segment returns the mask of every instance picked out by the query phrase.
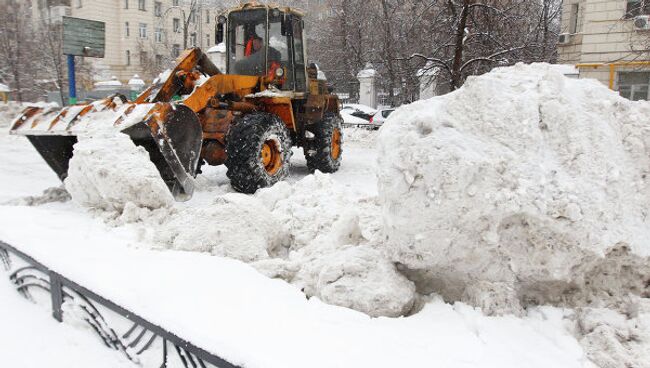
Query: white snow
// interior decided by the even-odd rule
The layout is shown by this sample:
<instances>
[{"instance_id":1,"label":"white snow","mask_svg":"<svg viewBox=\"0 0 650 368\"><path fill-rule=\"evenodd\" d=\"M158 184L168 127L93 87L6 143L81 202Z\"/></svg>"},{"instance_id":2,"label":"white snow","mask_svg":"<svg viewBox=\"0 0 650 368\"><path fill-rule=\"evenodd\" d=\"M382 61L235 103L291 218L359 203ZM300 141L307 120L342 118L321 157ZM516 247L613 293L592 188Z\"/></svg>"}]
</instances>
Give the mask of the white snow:
<instances>
[{"instance_id":1,"label":"white snow","mask_svg":"<svg viewBox=\"0 0 650 368\"><path fill-rule=\"evenodd\" d=\"M373 78L376 76L377 72L372 68L367 67L367 68L362 70L357 74L357 78Z\"/></svg>"},{"instance_id":2,"label":"white snow","mask_svg":"<svg viewBox=\"0 0 650 368\"><path fill-rule=\"evenodd\" d=\"M499 70L468 81L467 86L453 94L399 108L380 131L379 152L374 149L377 132L360 129L344 129L343 164L337 174L308 174L301 149L294 148L292 178L250 196L232 193L223 167L205 167L192 200L182 203L145 204L161 198L135 193L153 185L145 181L133 188L116 180L99 195L88 193L93 184L72 192L73 202L61 202L55 188L37 198L42 189L58 185L56 177L22 138L0 136L3 148L0 152L0 239L19 247L61 273L208 350L245 367L326 367L431 367L594 367L589 358L602 367L617 366L618 361L645 368L648 361L648 299L639 296L647 286L648 259L643 257L648 189L643 173L648 171L646 106L620 99L593 82L567 80L551 68L540 65ZM147 158L123 134L93 141L81 139L74 180L94 180L115 170L127 182L141 175ZM89 210L78 204L86 195L102 203Z\"/></svg>"},{"instance_id":3,"label":"white snow","mask_svg":"<svg viewBox=\"0 0 650 368\"><path fill-rule=\"evenodd\" d=\"M119 80L118 81L116 76L111 76L111 80L105 81L94 82L95 87L101 88L102 87L115 87L122 86L122 84Z\"/></svg>"},{"instance_id":4,"label":"white snow","mask_svg":"<svg viewBox=\"0 0 650 368\"><path fill-rule=\"evenodd\" d=\"M0 92L11 92L10 88L7 85L0 83Z\"/></svg>"},{"instance_id":5,"label":"white snow","mask_svg":"<svg viewBox=\"0 0 650 368\"><path fill-rule=\"evenodd\" d=\"M174 200L166 185L155 166L150 160L148 152L142 147L136 146L128 136L110 128L108 132L99 131L86 135L78 136L79 141L75 144L73 157L70 161L68 175L65 181L65 186L74 201L82 206L105 210L122 211L128 203L152 209L171 206Z\"/></svg>"},{"instance_id":6,"label":"white snow","mask_svg":"<svg viewBox=\"0 0 650 368\"><path fill-rule=\"evenodd\" d=\"M22 368L39 368L43 367L52 368L88 367L107 368L133 368L138 367L111 350L107 349L93 334L89 329L80 329L67 323L58 323L51 316L49 309L32 303L24 299L19 293L14 290L8 280L3 277L0 281L0 348L3 367Z\"/></svg>"},{"instance_id":7,"label":"white snow","mask_svg":"<svg viewBox=\"0 0 650 368\"><path fill-rule=\"evenodd\" d=\"M283 97L284 95L280 92L282 91L272 88L263 91L252 94L245 96L247 98L252 98L279 97Z\"/></svg>"},{"instance_id":8,"label":"white snow","mask_svg":"<svg viewBox=\"0 0 650 368\"><path fill-rule=\"evenodd\" d=\"M134 74L132 78L128 81L128 84L129 86L138 87L144 86L145 84L144 80L142 80L138 74Z\"/></svg>"},{"instance_id":9,"label":"white snow","mask_svg":"<svg viewBox=\"0 0 650 368\"><path fill-rule=\"evenodd\" d=\"M345 111L341 111L341 115L345 124L351 126L358 126L367 125L371 124L367 120L354 116L350 114Z\"/></svg>"},{"instance_id":10,"label":"white snow","mask_svg":"<svg viewBox=\"0 0 650 368\"><path fill-rule=\"evenodd\" d=\"M375 109L369 106L361 104L345 103L347 104L343 104L343 109L349 108L359 110L365 113L370 115L374 115L377 111L377 109Z\"/></svg>"},{"instance_id":11,"label":"white snow","mask_svg":"<svg viewBox=\"0 0 650 368\"><path fill-rule=\"evenodd\" d=\"M111 300L212 352L217 353L232 362L252 368L303 367L307 361L312 368L339 366L371 367L375 368L400 366L421 367L441 366L492 367L585 367L585 358L578 343L565 328L562 309L536 308L526 317L486 317L479 311L460 303L450 305L437 298L427 300L418 314L405 318L370 318L362 313L322 303L318 298L307 299L300 290L282 281L269 279L241 262L199 253L149 250L124 228L109 228L101 221L93 219L70 204L42 207L16 207L0 206L0 237Z\"/></svg>"},{"instance_id":12,"label":"white snow","mask_svg":"<svg viewBox=\"0 0 650 368\"><path fill-rule=\"evenodd\" d=\"M236 259L246 262L251 262L268 258L282 247L287 240L288 235L282 231L282 223L268 211L261 202L249 196L237 193L232 193L216 198L212 203L198 207L185 208L172 215L154 232L153 241L156 245L181 250L208 252L215 255Z\"/></svg>"},{"instance_id":13,"label":"white snow","mask_svg":"<svg viewBox=\"0 0 650 368\"><path fill-rule=\"evenodd\" d=\"M650 296L650 220L647 216L650 206L650 126L647 120L650 104L625 100L595 81L567 79L550 65L521 65L497 69L483 76L470 78L459 91L403 107L391 116L381 131L379 142L379 195L382 205L386 241L383 248L393 261L401 264L422 293L437 292L449 301L463 300L494 313L522 313L522 307L545 304L579 307L584 306L607 307L625 311L641 297ZM637 347L628 358L636 366L647 366L650 339L638 338Z\"/></svg>"},{"instance_id":14,"label":"white snow","mask_svg":"<svg viewBox=\"0 0 650 368\"><path fill-rule=\"evenodd\" d=\"M225 43L222 42L212 47L207 50L207 53L225 53L226 51L226 47Z\"/></svg>"},{"instance_id":15,"label":"white snow","mask_svg":"<svg viewBox=\"0 0 650 368\"><path fill-rule=\"evenodd\" d=\"M162 83L164 83L171 75L173 71L172 69L167 69L159 74L155 80L154 79L153 84Z\"/></svg>"}]
</instances>

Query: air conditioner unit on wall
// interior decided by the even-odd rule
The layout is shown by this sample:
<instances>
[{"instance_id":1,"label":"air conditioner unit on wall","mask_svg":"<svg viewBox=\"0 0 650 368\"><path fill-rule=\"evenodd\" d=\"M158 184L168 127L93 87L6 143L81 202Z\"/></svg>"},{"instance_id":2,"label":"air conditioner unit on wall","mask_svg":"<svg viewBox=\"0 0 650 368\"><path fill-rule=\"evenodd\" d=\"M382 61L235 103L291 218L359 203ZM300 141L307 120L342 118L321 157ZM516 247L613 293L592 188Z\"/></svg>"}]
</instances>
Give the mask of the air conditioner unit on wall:
<instances>
[{"instance_id":1,"label":"air conditioner unit on wall","mask_svg":"<svg viewBox=\"0 0 650 368\"><path fill-rule=\"evenodd\" d=\"M634 18L634 26L635 30L639 31L643 31L650 30L650 16L648 15L639 15Z\"/></svg>"},{"instance_id":2,"label":"air conditioner unit on wall","mask_svg":"<svg viewBox=\"0 0 650 368\"><path fill-rule=\"evenodd\" d=\"M563 33L559 35L558 42L559 45L565 45L569 43L571 39L571 34L567 33Z\"/></svg>"}]
</instances>

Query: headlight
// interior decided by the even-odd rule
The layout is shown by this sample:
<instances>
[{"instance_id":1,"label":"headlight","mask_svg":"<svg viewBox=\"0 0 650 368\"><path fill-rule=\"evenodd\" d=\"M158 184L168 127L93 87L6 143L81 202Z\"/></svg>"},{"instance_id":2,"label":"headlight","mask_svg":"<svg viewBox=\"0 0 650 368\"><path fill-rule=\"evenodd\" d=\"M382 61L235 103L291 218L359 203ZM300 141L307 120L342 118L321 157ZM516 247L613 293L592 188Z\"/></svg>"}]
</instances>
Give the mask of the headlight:
<instances>
[{"instance_id":1,"label":"headlight","mask_svg":"<svg viewBox=\"0 0 650 368\"><path fill-rule=\"evenodd\" d=\"M278 67L275 72L276 76L276 77L280 78L284 76L284 69L282 67Z\"/></svg>"}]
</instances>

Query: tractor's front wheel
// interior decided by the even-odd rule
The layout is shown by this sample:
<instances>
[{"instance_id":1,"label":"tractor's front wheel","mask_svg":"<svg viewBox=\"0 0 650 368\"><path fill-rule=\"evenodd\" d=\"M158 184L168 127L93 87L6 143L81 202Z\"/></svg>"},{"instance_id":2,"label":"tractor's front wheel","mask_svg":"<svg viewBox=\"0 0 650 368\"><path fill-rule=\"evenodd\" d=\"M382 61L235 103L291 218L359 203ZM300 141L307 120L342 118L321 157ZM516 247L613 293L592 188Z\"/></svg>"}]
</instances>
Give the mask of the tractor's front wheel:
<instances>
[{"instance_id":1,"label":"tractor's front wheel","mask_svg":"<svg viewBox=\"0 0 650 368\"><path fill-rule=\"evenodd\" d=\"M339 169L342 157L342 145L343 141L342 126L342 119L338 114L330 113L326 113L322 121L307 128L313 135L312 139L308 143L305 148L305 154L308 168L312 172L316 170L326 173L331 173L335 172Z\"/></svg>"},{"instance_id":2,"label":"tractor's front wheel","mask_svg":"<svg viewBox=\"0 0 650 368\"><path fill-rule=\"evenodd\" d=\"M280 118L275 115L266 113L251 113L240 118L231 126L226 138L226 149L227 157L225 164L228 170L227 174L233 188L240 192L252 194L259 188L271 186L289 175L289 162L292 154L290 137L286 127Z\"/></svg>"}]
</instances>

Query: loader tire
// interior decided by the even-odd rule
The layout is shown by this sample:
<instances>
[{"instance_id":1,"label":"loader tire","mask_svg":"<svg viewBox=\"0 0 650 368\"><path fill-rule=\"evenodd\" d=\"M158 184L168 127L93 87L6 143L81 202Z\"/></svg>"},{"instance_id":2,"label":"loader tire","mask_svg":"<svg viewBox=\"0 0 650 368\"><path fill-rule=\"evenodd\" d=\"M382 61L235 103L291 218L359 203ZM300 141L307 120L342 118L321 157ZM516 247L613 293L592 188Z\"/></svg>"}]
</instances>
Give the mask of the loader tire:
<instances>
[{"instance_id":1,"label":"loader tire","mask_svg":"<svg viewBox=\"0 0 650 368\"><path fill-rule=\"evenodd\" d=\"M230 128L226 138L226 148L227 158L225 162L227 169L227 175L231 182L232 187L239 192L250 194L254 193L257 189L270 186L286 178L289 174L290 158L292 154L291 147L291 142L287 128L281 119L275 115L266 113L251 113L237 119Z\"/></svg>"},{"instance_id":2,"label":"loader tire","mask_svg":"<svg viewBox=\"0 0 650 368\"><path fill-rule=\"evenodd\" d=\"M324 173L331 173L335 172L339 169L342 157L342 146L343 140L342 125L343 121L339 114L332 113L325 113L322 121L307 128L314 136L312 140L306 145L305 153L308 169L312 172L318 170Z\"/></svg>"}]
</instances>

